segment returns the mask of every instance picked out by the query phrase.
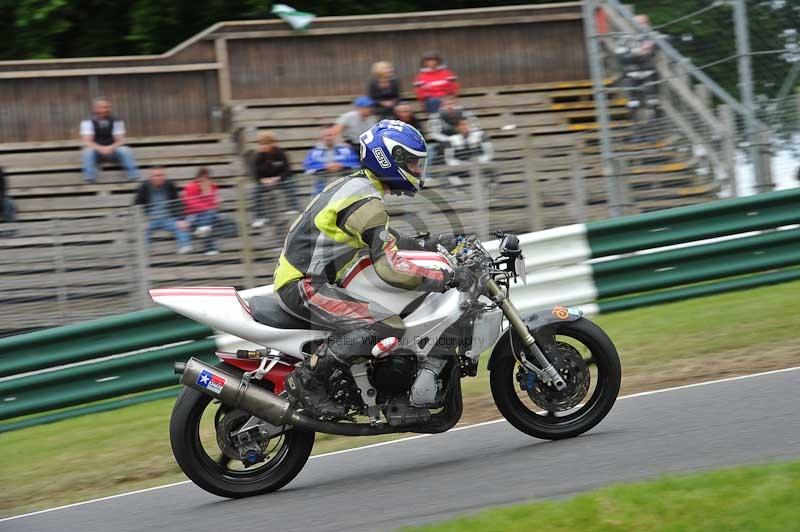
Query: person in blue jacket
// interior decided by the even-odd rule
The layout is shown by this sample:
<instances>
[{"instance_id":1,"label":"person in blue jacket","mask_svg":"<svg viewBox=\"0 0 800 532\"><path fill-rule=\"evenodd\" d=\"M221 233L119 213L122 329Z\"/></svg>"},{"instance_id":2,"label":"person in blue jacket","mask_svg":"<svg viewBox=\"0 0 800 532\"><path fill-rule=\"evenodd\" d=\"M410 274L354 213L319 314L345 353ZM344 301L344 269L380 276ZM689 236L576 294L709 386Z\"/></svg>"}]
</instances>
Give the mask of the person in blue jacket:
<instances>
[{"instance_id":1,"label":"person in blue jacket","mask_svg":"<svg viewBox=\"0 0 800 532\"><path fill-rule=\"evenodd\" d=\"M320 141L315 147L310 150L304 161L304 168L306 173L316 175L317 179L314 189L314 195L319 194L324 188L330 177L342 175L352 170L360 168L359 156L347 145L338 141L336 134L331 127L323 129Z\"/></svg>"}]
</instances>

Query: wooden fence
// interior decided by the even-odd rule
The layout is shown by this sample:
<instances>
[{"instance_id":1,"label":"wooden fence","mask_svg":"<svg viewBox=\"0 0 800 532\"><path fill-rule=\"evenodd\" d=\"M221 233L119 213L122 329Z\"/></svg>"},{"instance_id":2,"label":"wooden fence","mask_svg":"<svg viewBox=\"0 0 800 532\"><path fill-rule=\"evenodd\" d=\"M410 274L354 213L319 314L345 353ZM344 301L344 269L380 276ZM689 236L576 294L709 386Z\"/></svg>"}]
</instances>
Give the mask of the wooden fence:
<instances>
[{"instance_id":1,"label":"wooden fence","mask_svg":"<svg viewBox=\"0 0 800 532\"><path fill-rule=\"evenodd\" d=\"M492 86L585 79L588 75L579 1L569 3L380 15L319 18L307 32L293 32L280 20L225 22L215 25L162 55L0 62L0 142L27 142L76 138L79 121L89 113L90 99L102 95L113 99L116 114L126 120L131 136L173 135L217 132L225 129L224 112L231 101L297 97L325 97L360 93L365 88L371 63L380 60L393 61L404 89L409 89L423 51L435 48L444 56L464 86Z\"/></svg>"}]
</instances>

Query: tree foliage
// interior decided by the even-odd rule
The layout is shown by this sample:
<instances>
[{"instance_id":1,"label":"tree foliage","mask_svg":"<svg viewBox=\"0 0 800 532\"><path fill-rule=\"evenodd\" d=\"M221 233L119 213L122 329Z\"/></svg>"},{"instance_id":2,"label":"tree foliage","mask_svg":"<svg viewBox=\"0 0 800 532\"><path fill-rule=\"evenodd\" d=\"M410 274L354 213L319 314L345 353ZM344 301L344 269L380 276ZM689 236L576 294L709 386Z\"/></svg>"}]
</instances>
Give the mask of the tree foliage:
<instances>
[{"instance_id":1,"label":"tree foliage","mask_svg":"<svg viewBox=\"0 0 800 532\"><path fill-rule=\"evenodd\" d=\"M704 69L709 76L735 96L739 95L737 54L733 7L727 3L712 4L711 0L640 0L635 3L637 12L649 14L652 23L660 32L669 36L672 44L683 54L690 58L696 66ZM749 0L747 4L747 19L752 54L753 77L757 94L766 98L774 98L784 82L793 62L800 60L800 49L792 49L797 43L797 30L800 26L800 4L795 0ZM670 22L708 7L712 8L677 23Z\"/></svg>"},{"instance_id":2,"label":"tree foliage","mask_svg":"<svg viewBox=\"0 0 800 532\"><path fill-rule=\"evenodd\" d=\"M218 21L271 17L270 12L273 2L268 0L103 0L0 0L0 60L29 59L162 53ZM734 94L738 94L736 54L732 8L720 2L714 8L675 24L668 24L662 31L670 36L672 43L699 67L729 59L707 68L709 75ZM454 0L444 3L438 0L287 0L292 7L322 16L400 12L494 6L500 2L484 0ZM753 50L757 52L780 49L787 45L786 31L800 27L800 4L795 0L748 0L750 32ZM650 15L654 25L659 26L711 5L712 0L635 0L635 11ZM789 70L788 59L782 54L756 55L753 62L757 93L774 97ZM501 4L522 4L531 2L522 0L504 0ZM536 4L551 0L535 0Z\"/></svg>"},{"instance_id":3,"label":"tree foliage","mask_svg":"<svg viewBox=\"0 0 800 532\"><path fill-rule=\"evenodd\" d=\"M218 21L269 18L273 2L266 0L116 0L112 2L105 0L0 0L0 59L9 60L121 55L164 52ZM481 7L497 5L494 1L459 0L443 3L436 0L379 0L368 2L361 0L287 0L288 4L297 9L311 12L320 16L399 12L453 8ZM513 0L503 4L519 4L531 2Z\"/></svg>"}]
</instances>

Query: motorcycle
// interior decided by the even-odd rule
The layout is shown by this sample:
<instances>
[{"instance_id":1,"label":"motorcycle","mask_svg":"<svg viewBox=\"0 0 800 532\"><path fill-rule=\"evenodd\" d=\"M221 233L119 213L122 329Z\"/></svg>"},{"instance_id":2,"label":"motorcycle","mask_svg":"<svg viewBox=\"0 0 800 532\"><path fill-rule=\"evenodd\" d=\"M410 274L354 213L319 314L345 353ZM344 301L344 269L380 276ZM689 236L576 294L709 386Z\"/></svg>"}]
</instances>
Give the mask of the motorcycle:
<instances>
[{"instance_id":1,"label":"motorcycle","mask_svg":"<svg viewBox=\"0 0 800 532\"><path fill-rule=\"evenodd\" d=\"M521 315L509 297L509 287L524 274L524 261L517 236L500 233L499 256L493 257L477 239L464 239L452 253L439 246L439 252L400 251L406 259L418 265L446 269L468 267L475 278L470 290L439 293L406 292L386 284L377 276L368 256L358 261L343 278L340 285L360 299L375 301L399 314L407 327L403 338L379 339L372 349L373 356L331 376L327 394L347 409L343 418L326 418L313 415L293 402L284 388L285 378L331 334L284 312L273 295L252 296L247 303L233 287L151 289L151 296L158 303L195 320L265 348L217 354L220 364L212 365L195 358L174 365L183 387L169 420L172 451L183 472L202 489L222 497L239 498L278 490L300 473L312 450L316 433L357 436L397 433L443 433L458 424L463 410L461 379L478 375L480 355L489 353L490 390L499 412L515 428L535 438L555 440L578 436L594 427L609 413L618 395L622 372L618 354L609 337L577 309L559 306Z\"/></svg>"}]
</instances>

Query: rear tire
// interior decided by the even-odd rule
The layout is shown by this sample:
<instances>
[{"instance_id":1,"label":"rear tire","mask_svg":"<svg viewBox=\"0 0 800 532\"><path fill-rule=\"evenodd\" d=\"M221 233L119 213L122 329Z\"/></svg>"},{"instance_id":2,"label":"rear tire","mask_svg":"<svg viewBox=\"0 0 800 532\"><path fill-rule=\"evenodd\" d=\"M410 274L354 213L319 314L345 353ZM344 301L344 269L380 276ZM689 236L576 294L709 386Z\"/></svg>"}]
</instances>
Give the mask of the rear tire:
<instances>
[{"instance_id":1,"label":"rear tire","mask_svg":"<svg viewBox=\"0 0 800 532\"><path fill-rule=\"evenodd\" d=\"M271 465L272 459L262 466L254 467L252 471L230 471L209 456L202 444L200 436L200 425L201 419L212 398L190 388L184 388L175 403L170 420L170 438L172 450L176 460L187 477L204 490L221 497L232 498L241 498L275 491L281 488L297 476L309 458L314 443L315 433L296 429L292 429L283 434L287 448L281 450L281 454L275 457L275 463Z\"/></svg>"},{"instance_id":2,"label":"rear tire","mask_svg":"<svg viewBox=\"0 0 800 532\"><path fill-rule=\"evenodd\" d=\"M520 431L537 438L554 440L575 437L589 430L603 420L615 403L621 383L621 365L617 351L611 340L601 328L584 317L572 322L560 322L553 325L555 335L568 337L577 340L590 350L593 362L597 364L598 376L595 390L590 396L583 406L576 407L576 411L563 417L541 415L533 411L524 404L517 395L515 375L519 367L509 343L499 346L502 350L494 353L493 367L490 377L490 386L496 406L505 419ZM515 348L522 347L516 343Z\"/></svg>"}]
</instances>

